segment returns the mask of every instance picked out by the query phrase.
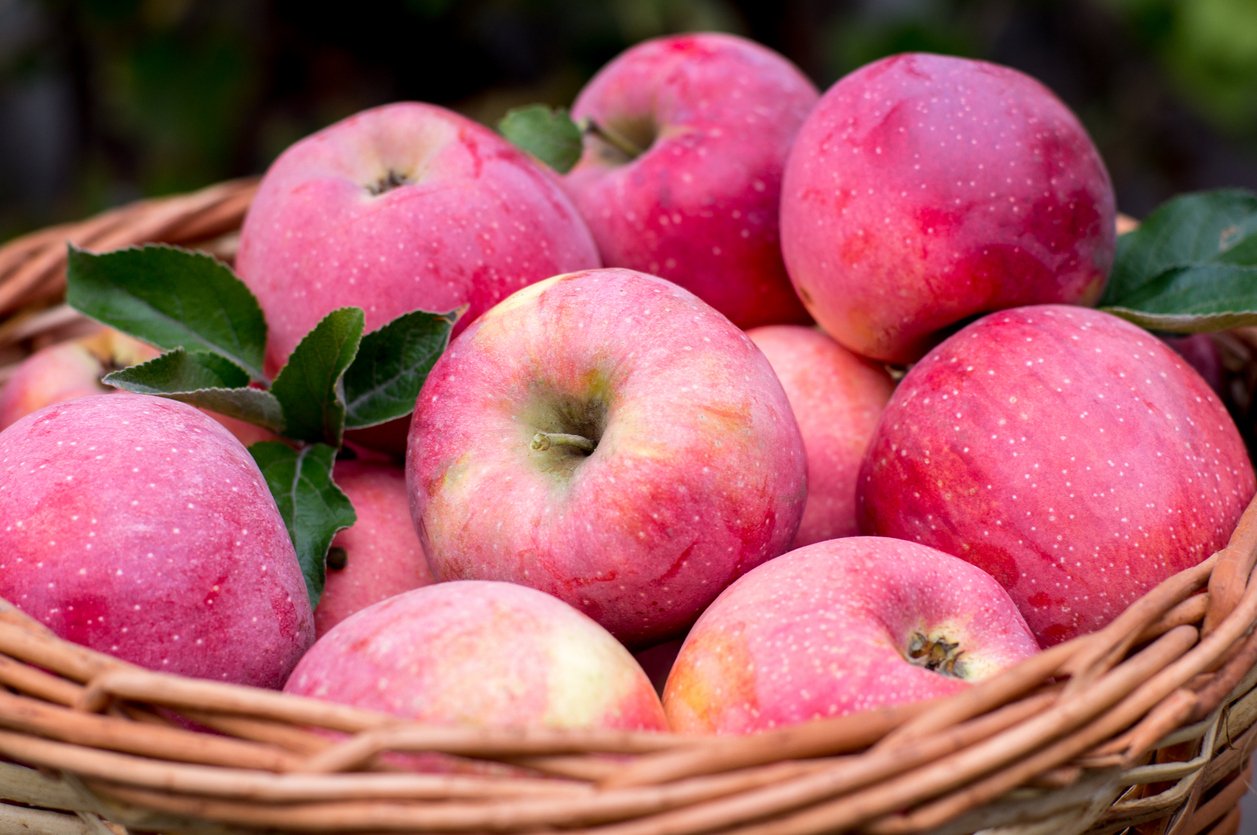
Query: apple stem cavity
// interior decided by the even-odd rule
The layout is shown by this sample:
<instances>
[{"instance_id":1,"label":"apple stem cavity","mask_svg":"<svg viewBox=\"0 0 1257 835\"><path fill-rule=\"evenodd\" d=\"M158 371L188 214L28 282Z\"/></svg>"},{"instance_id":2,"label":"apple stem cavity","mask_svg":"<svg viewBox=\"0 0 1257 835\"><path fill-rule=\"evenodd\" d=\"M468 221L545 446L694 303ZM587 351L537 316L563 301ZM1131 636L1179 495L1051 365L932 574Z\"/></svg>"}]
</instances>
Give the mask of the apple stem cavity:
<instances>
[{"instance_id":1,"label":"apple stem cavity","mask_svg":"<svg viewBox=\"0 0 1257 835\"><path fill-rule=\"evenodd\" d=\"M964 654L957 642L952 642L941 636L928 636L921 632L915 632L912 637L907 650L906 657L911 663L952 678L965 679L964 668L961 664L961 658Z\"/></svg>"},{"instance_id":2,"label":"apple stem cavity","mask_svg":"<svg viewBox=\"0 0 1257 835\"><path fill-rule=\"evenodd\" d=\"M367 186L368 192L373 196L378 196L401 186L408 184L410 180L406 175L394 169L389 168L387 174L374 183Z\"/></svg>"},{"instance_id":3,"label":"apple stem cavity","mask_svg":"<svg viewBox=\"0 0 1257 835\"><path fill-rule=\"evenodd\" d=\"M648 141L645 146L640 145L624 134L592 119L586 119L582 126L582 133L592 136L606 144L626 158L626 162L636 159L644 154L650 143Z\"/></svg>"},{"instance_id":4,"label":"apple stem cavity","mask_svg":"<svg viewBox=\"0 0 1257 835\"><path fill-rule=\"evenodd\" d=\"M555 447L568 447L578 450L587 455L593 452L596 445L594 441L582 435L571 433L549 432L537 432L532 438L530 446L534 451L545 451Z\"/></svg>"}]
</instances>

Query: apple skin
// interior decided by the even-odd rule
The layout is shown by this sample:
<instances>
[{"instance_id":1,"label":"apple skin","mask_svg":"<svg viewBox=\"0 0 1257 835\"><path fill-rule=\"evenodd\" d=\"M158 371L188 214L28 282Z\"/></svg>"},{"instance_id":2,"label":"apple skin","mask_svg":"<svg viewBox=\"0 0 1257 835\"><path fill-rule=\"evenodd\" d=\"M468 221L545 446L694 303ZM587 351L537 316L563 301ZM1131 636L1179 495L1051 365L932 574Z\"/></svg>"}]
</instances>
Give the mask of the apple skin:
<instances>
[{"instance_id":1,"label":"apple skin","mask_svg":"<svg viewBox=\"0 0 1257 835\"><path fill-rule=\"evenodd\" d=\"M112 393L120 390L104 384L101 379L112 370L148 361L160 355L159 349L110 328L101 328L92 334L42 347L25 358L0 388L0 429L7 427L18 419L48 405L88 395ZM277 438L271 431L242 420L208 410L204 411L227 428L245 445Z\"/></svg>"},{"instance_id":2,"label":"apple skin","mask_svg":"<svg viewBox=\"0 0 1257 835\"><path fill-rule=\"evenodd\" d=\"M647 40L620 54L591 78L573 103L572 116L578 120L587 118L650 147L633 160L598 138L587 133L581 158L565 178L565 185L591 228L605 264L661 275L690 289L741 327L809 320L791 285L781 258L778 214L782 170L793 137L819 96L815 85L784 57L747 39L720 33L692 33Z\"/></svg>"},{"instance_id":3,"label":"apple skin","mask_svg":"<svg viewBox=\"0 0 1257 835\"><path fill-rule=\"evenodd\" d=\"M264 479L244 446L216 421L191 406L158 397L121 393L87 396L49 406L22 418L0 434L0 594L61 637L155 670L277 689L314 638L313 616L293 545Z\"/></svg>"},{"instance_id":4,"label":"apple skin","mask_svg":"<svg viewBox=\"0 0 1257 835\"><path fill-rule=\"evenodd\" d=\"M819 325L844 346L862 355L892 363L911 363L964 321L993 310L1039 303L1093 304L1101 295L1112 263L1115 244L1115 199L1109 175L1095 146L1075 115L1042 84L1016 70L972 59L911 53L882 58L843 77L825 92L797 136L785 168L781 216L783 254L794 286Z\"/></svg>"},{"instance_id":5,"label":"apple skin","mask_svg":"<svg viewBox=\"0 0 1257 835\"><path fill-rule=\"evenodd\" d=\"M1072 306L1046 304L993 313L974 322L935 348L900 381L867 451L859 478L859 513L862 532L910 539L955 554L987 570L1008 589L1044 647L1100 628L1158 582L1197 563L1224 546L1254 491L1254 473L1242 440L1224 406L1201 377L1157 337L1108 313Z\"/></svg>"},{"instance_id":6,"label":"apple skin","mask_svg":"<svg viewBox=\"0 0 1257 835\"><path fill-rule=\"evenodd\" d=\"M481 581L457 581L413 589L369 606L346 618L318 640L296 667L284 688L285 692L376 710L435 725L473 725L487 727L537 727L665 730L666 724L660 701L645 673L622 645L589 618L554 597L517 584Z\"/></svg>"},{"instance_id":7,"label":"apple skin","mask_svg":"<svg viewBox=\"0 0 1257 835\"><path fill-rule=\"evenodd\" d=\"M990 576L962 560L915 543L879 537L850 537L818 543L789 552L751 571L734 583L705 611L687 636L665 685L663 700L671 728L678 733L742 734L952 694L1039 652L1039 647L1006 591ZM917 635L927 640L952 642L950 674L908 660Z\"/></svg>"},{"instance_id":8,"label":"apple skin","mask_svg":"<svg viewBox=\"0 0 1257 835\"><path fill-rule=\"evenodd\" d=\"M820 541L857 534L856 499L857 476L864 452L895 385L888 369L852 353L815 327L795 325L770 325L748 330L747 334L765 354L781 382L800 428L806 453L808 476L808 499L792 548Z\"/></svg>"},{"instance_id":9,"label":"apple skin","mask_svg":"<svg viewBox=\"0 0 1257 835\"><path fill-rule=\"evenodd\" d=\"M324 589L314 613L317 638L351 614L377 601L432 582L431 571L409 514L409 500L402 465L386 459L357 458L336 461L332 478L353 504L358 519L352 526L337 533L331 544L332 548L342 549L347 557L343 568L328 567Z\"/></svg>"},{"instance_id":10,"label":"apple skin","mask_svg":"<svg viewBox=\"0 0 1257 835\"><path fill-rule=\"evenodd\" d=\"M552 174L495 133L465 117L435 105L401 102L362 111L290 145L267 169L242 224L236 270L259 300L269 326L267 365L271 372L278 370L301 338L331 310L346 306L363 307L368 331L417 308L441 313L467 305L456 332L497 301L525 284L566 271L601 265L590 232Z\"/></svg>"},{"instance_id":11,"label":"apple skin","mask_svg":"<svg viewBox=\"0 0 1257 835\"><path fill-rule=\"evenodd\" d=\"M508 580L539 588L577 607L632 647L658 642L680 634L723 587L748 569L785 551L795 535L807 493L803 444L784 392L762 352L724 316L675 283L634 271L608 268L554 277L513 294L466 329L437 361L418 399L405 461L413 515L436 578ZM583 433L595 446L588 455L560 443L541 451L530 444L538 432Z\"/></svg>"}]
</instances>

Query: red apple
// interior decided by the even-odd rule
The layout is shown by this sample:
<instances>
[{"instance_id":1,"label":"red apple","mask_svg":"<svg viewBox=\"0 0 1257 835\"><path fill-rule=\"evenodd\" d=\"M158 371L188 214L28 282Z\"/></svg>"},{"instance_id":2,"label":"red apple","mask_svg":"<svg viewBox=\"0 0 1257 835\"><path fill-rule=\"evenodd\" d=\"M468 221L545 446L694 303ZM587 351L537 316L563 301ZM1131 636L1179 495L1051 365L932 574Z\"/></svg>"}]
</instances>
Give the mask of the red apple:
<instances>
[{"instance_id":1,"label":"red apple","mask_svg":"<svg viewBox=\"0 0 1257 835\"><path fill-rule=\"evenodd\" d=\"M630 151L595 132L586 133L584 154L566 178L566 187L589 224L606 265L631 268L666 277L693 291L742 327L808 319L790 284L781 258L778 218L782 170L793 137L819 95L815 87L789 60L759 44L728 34L698 33L662 37L635 45L609 63L588 82L571 107L574 119L588 119L636 148Z\"/></svg>"},{"instance_id":2,"label":"red apple","mask_svg":"<svg viewBox=\"0 0 1257 835\"><path fill-rule=\"evenodd\" d=\"M964 328L933 350L900 381L869 447L860 473L859 498L862 531L921 542L961 557L987 570L1008 589L1044 646L1100 628L1159 581L1202 560L1224 545L1254 492L1254 472L1239 433L1221 402L1196 372L1154 335L1106 313L1073 306L1043 305L990 314Z\"/></svg>"},{"instance_id":3,"label":"red apple","mask_svg":"<svg viewBox=\"0 0 1257 835\"><path fill-rule=\"evenodd\" d=\"M0 595L65 638L158 671L277 688L314 639L313 615L292 542L261 473L243 445L217 422L191 406L157 397L120 393L82 397L44 408L15 422L0 437Z\"/></svg>"},{"instance_id":4,"label":"red apple","mask_svg":"<svg viewBox=\"0 0 1257 835\"><path fill-rule=\"evenodd\" d=\"M545 590L581 609L631 646L657 642L679 634L728 583L752 567L783 552L794 537L806 499L803 444L784 392L763 355L742 331L690 292L664 279L628 270L602 269L554 277L519 291L485 314L453 341L431 372L416 404L406 462L414 517L436 578L510 580Z\"/></svg>"},{"instance_id":5,"label":"red apple","mask_svg":"<svg viewBox=\"0 0 1257 835\"><path fill-rule=\"evenodd\" d=\"M333 474L334 481L350 500L358 518L352 526L337 533L331 544L325 586L314 614L317 637L321 636L347 616L377 601L432 582L431 572L409 513L404 470L399 464L383 459L360 458L336 461Z\"/></svg>"},{"instance_id":6,"label":"red apple","mask_svg":"<svg viewBox=\"0 0 1257 835\"><path fill-rule=\"evenodd\" d=\"M433 105L405 102L365 110L328 127L290 146L267 170L242 225L236 269L260 301L269 326L267 362L272 371L281 366L300 339L332 309L353 305L364 309L368 331L414 309L442 312L468 305L456 331L515 289L557 273L600 265L590 232L552 174L496 134L458 114Z\"/></svg>"},{"instance_id":7,"label":"red apple","mask_svg":"<svg viewBox=\"0 0 1257 835\"><path fill-rule=\"evenodd\" d=\"M881 59L842 78L825 92L799 133L786 166L782 199L782 246L789 273L808 310L831 336L860 355L895 363L913 362L960 323L987 311L1036 303L1094 303L1101 295L1115 251L1115 196L1106 168L1085 129L1065 105L1040 83L1013 69L970 59L923 54L904 54Z\"/></svg>"},{"instance_id":8,"label":"red apple","mask_svg":"<svg viewBox=\"0 0 1257 835\"><path fill-rule=\"evenodd\" d=\"M955 557L909 542L877 537L850 537L802 547L756 568L734 583L705 611L686 638L665 687L663 701L672 729L680 733L745 733L952 694L1035 654L1039 648L1007 592L987 573Z\"/></svg>"},{"instance_id":9,"label":"red apple","mask_svg":"<svg viewBox=\"0 0 1257 835\"><path fill-rule=\"evenodd\" d=\"M45 406L83 396L119 391L101 382L103 377L114 370L153 359L162 352L152 346L109 328L102 328L89 335L43 347L25 358L0 389L0 430L22 417ZM275 440L275 435L266 429L236 418L204 410L246 445L263 440Z\"/></svg>"},{"instance_id":10,"label":"red apple","mask_svg":"<svg viewBox=\"0 0 1257 835\"><path fill-rule=\"evenodd\" d=\"M415 589L373 604L346 618L317 641L293 671L284 691L382 711L431 724L506 727L610 728L660 730L667 728L660 701L646 675L623 646L589 618L551 596L517 584L463 580Z\"/></svg>"},{"instance_id":11,"label":"red apple","mask_svg":"<svg viewBox=\"0 0 1257 835\"><path fill-rule=\"evenodd\" d=\"M767 357L782 384L800 428L806 453L808 476L808 499L792 548L858 533L856 514L856 481L864 451L895 384L886 368L852 353L816 328L796 325L769 325L746 332Z\"/></svg>"}]
</instances>

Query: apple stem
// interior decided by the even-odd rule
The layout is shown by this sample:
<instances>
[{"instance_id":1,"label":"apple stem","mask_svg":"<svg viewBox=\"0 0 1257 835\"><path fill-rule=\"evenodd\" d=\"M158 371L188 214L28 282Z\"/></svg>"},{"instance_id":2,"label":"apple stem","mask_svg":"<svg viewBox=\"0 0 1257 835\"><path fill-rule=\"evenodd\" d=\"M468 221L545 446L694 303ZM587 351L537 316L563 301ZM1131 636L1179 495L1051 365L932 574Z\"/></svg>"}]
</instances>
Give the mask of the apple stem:
<instances>
[{"instance_id":1,"label":"apple stem","mask_svg":"<svg viewBox=\"0 0 1257 835\"><path fill-rule=\"evenodd\" d=\"M597 138L610 145L624 154L630 159L635 159L641 156L645 150L637 145L622 134L610 128L591 119L586 119L583 126L583 132Z\"/></svg>"},{"instance_id":2,"label":"apple stem","mask_svg":"<svg viewBox=\"0 0 1257 835\"><path fill-rule=\"evenodd\" d=\"M544 451L556 446L565 446L577 449L587 454L592 452L595 448L595 442L579 434L552 432L538 432L532 437L531 448L537 451Z\"/></svg>"}]
</instances>

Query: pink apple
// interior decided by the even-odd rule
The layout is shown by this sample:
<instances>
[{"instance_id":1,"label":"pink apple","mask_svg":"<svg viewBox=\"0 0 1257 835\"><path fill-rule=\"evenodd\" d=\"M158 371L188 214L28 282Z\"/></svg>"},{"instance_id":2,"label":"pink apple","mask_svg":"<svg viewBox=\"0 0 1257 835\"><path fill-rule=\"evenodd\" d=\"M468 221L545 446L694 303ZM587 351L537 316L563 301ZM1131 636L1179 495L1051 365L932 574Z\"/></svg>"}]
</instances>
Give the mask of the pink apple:
<instances>
[{"instance_id":1,"label":"pink apple","mask_svg":"<svg viewBox=\"0 0 1257 835\"><path fill-rule=\"evenodd\" d=\"M147 345L110 329L101 329L90 335L42 347L31 354L19 364L0 389L0 429L5 428L20 418L45 406L87 395L111 392L112 388L101 383L101 377L113 367L123 367L154 358L159 352Z\"/></svg>"},{"instance_id":2,"label":"pink apple","mask_svg":"<svg viewBox=\"0 0 1257 835\"><path fill-rule=\"evenodd\" d=\"M1036 303L1095 303L1105 286L1115 247L1115 199L1108 173L1092 141L1073 113L1043 85L1014 69L968 59L925 54L903 54L878 60L844 77L826 91L798 135L785 169L781 216L783 253L794 286L817 322L840 343L862 355L894 363L913 362L960 323L987 311Z\"/></svg>"},{"instance_id":3,"label":"pink apple","mask_svg":"<svg viewBox=\"0 0 1257 835\"><path fill-rule=\"evenodd\" d=\"M662 37L635 45L598 72L580 92L571 110L574 119L588 119L638 148L630 152L588 132L582 157L566 178L567 187L592 230L605 263L663 276L691 290L742 327L808 320L782 264L778 220L781 176L790 143L819 95L814 85L790 61L765 47L731 34L699 33Z\"/></svg>"},{"instance_id":4,"label":"pink apple","mask_svg":"<svg viewBox=\"0 0 1257 835\"><path fill-rule=\"evenodd\" d=\"M1106 313L1073 306L1046 305L1004 311L981 318L936 347L902 379L884 413L861 468L859 491L861 527L864 532L910 539L955 554L987 570L1008 589L1042 644L1048 645L1100 628L1159 581L1206 558L1225 543L1254 492L1254 473L1241 438L1221 402L1195 371L1154 335Z\"/></svg>"},{"instance_id":5,"label":"pink apple","mask_svg":"<svg viewBox=\"0 0 1257 835\"><path fill-rule=\"evenodd\" d=\"M102 328L89 335L42 347L24 359L0 388L0 430L22 417L48 405L88 395L110 393L119 391L103 383L102 378L114 370L153 359L162 352L152 346L109 328ZM244 444L275 439L275 435L266 429L236 418L204 410L227 428Z\"/></svg>"},{"instance_id":6,"label":"pink apple","mask_svg":"<svg viewBox=\"0 0 1257 835\"><path fill-rule=\"evenodd\" d=\"M782 384L800 428L806 453L808 474L808 498L793 547L858 533L856 514L856 482L864 451L895 384L886 368L853 354L816 328L797 325L771 325L749 330L748 335L767 357Z\"/></svg>"},{"instance_id":7,"label":"pink apple","mask_svg":"<svg viewBox=\"0 0 1257 835\"><path fill-rule=\"evenodd\" d=\"M702 615L685 640L665 687L663 701L672 729L680 733L746 733L952 694L1034 655L1039 648L1011 598L990 575L959 559L914 543L878 537L848 537L799 548L753 570L729 587Z\"/></svg>"},{"instance_id":8,"label":"pink apple","mask_svg":"<svg viewBox=\"0 0 1257 835\"><path fill-rule=\"evenodd\" d=\"M440 312L468 306L456 330L517 288L557 273L600 265L595 245L586 226L558 184L557 178L495 133L455 113L433 105L406 102L366 110L323 129L288 148L267 170L242 226L236 269L258 298L269 325L268 366L277 370L300 340L328 311L350 305L364 308L368 331L416 308Z\"/></svg>"},{"instance_id":9,"label":"pink apple","mask_svg":"<svg viewBox=\"0 0 1257 835\"><path fill-rule=\"evenodd\" d=\"M634 271L605 268L555 277L519 291L482 316L454 341L433 368L416 406L406 461L414 517L436 578L512 580L549 592L581 609L629 645L644 645L677 635L735 577L786 550L798 527L807 488L801 437L784 392L761 351L724 316L675 283Z\"/></svg>"},{"instance_id":10,"label":"pink apple","mask_svg":"<svg viewBox=\"0 0 1257 835\"><path fill-rule=\"evenodd\" d=\"M517 584L463 580L415 589L373 604L348 617L319 639L297 666L284 689L288 692L377 710L436 725L474 725L488 727L537 727L665 730L666 724L660 702L646 675L623 646L589 618L554 597Z\"/></svg>"},{"instance_id":11,"label":"pink apple","mask_svg":"<svg viewBox=\"0 0 1257 835\"><path fill-rule=\"evenodd\" d=\"M317 636L321 636L347 616L377 601L432 582L431 573L409 513L404 471L400 464L381 458L360 458L336 461L332 478L353 504L358 519L352 526L337 533L333 540L324 590L314 613Z\"/></svg>"},{"instance_id":12,"label":"pink apple","mask_svg":"<svg viewBox=\"0 0 1257 835\"><path fill-rule=\"evenodd\" d=\"M242 444L217 422L191 406L157 397L121 393L83 397L44 408L15 422L0 437L0 595L64 638L159 671L278 688L314 638L313 615L292 542L261 473Z\"/></svg>"}]
</instances>

